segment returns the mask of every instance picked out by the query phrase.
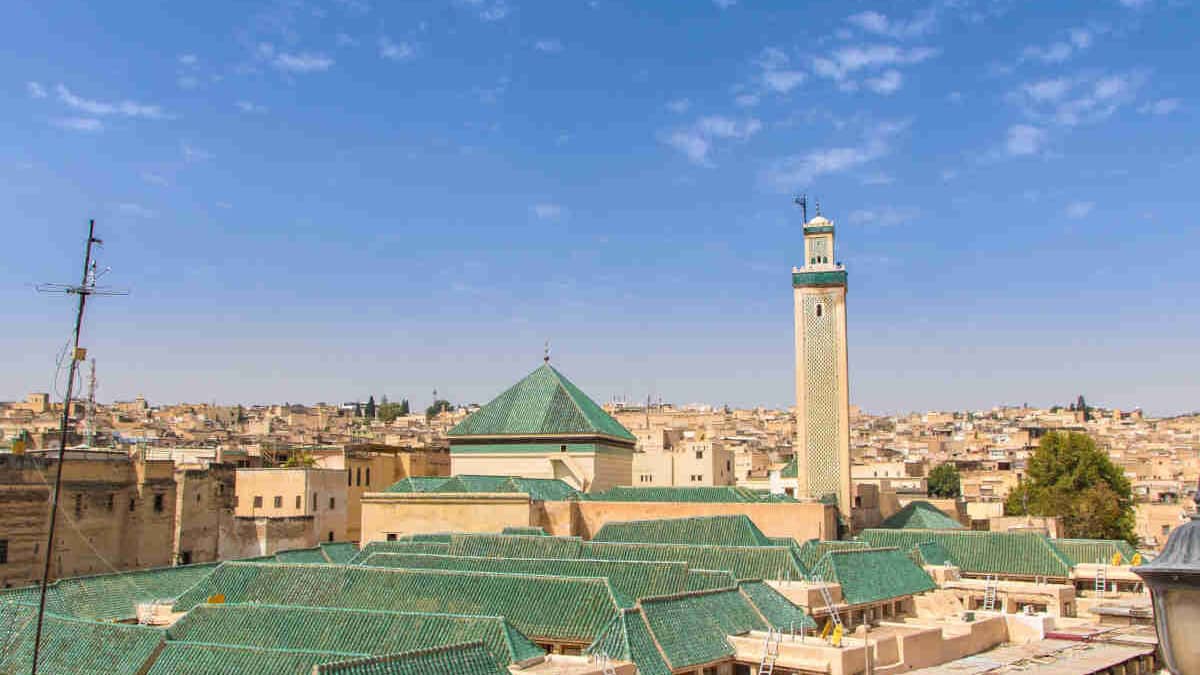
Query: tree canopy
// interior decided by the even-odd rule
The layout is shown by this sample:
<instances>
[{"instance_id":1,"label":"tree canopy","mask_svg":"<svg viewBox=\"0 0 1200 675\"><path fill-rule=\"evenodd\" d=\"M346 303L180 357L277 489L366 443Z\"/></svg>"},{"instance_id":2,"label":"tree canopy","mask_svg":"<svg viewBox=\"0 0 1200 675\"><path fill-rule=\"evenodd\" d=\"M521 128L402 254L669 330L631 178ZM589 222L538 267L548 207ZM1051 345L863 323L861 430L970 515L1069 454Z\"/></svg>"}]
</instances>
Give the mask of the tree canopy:
<instances>
[{"instance_id":1,"label":"tree canopy","mask_svg":"<svg viewBox=\"0 0 1200 675\"><path fill-rule=\"evenodd\" d=\"M1137 538L1134 532L1135 519L1131 485L1121 471L1087 434L1073 432L1051 432L1041 439L1038 449L1028 463L1025 481L1010 493L1004 509L1008 515L1054 516L1058 518L1067 538L1122 539L1136 546Z\"/></svg>"},{"instance_id":2,"label":"tree canopy","mask_svg":"<svg viewBox=\"0 0 1200 675\"><path fill-rule=\"evenodd\" d=\"M425 413L427 418L431 418L443 412L449 411L453 409L453 406L448 400L438 399L432 405L427 408Z\"/></svg>"},{"instance_id":3,"label":"tree canopy","mask_svg":"<svg viewBox=\"0 0 1200 675\"><path fill-rule=\"evenodd\" d=\"M956 465L947 461L934 468L930 473L928 479L928 494L935 497L948 498L958 498L961 494L961 488L960 475Z\"/></svg>"},{"instance_id":4,"label":"tree canopy","mask_svg":"<svg viewBox=\"0 0 1200 675\"><path fill-rule=\"evenodd\" d=\"M407 399L403 399L400 403L382 403L378 406L377 415L378 419L384 422L391 422L398 417L409 414L409 405Z\"/></svg>"}]
</instances>

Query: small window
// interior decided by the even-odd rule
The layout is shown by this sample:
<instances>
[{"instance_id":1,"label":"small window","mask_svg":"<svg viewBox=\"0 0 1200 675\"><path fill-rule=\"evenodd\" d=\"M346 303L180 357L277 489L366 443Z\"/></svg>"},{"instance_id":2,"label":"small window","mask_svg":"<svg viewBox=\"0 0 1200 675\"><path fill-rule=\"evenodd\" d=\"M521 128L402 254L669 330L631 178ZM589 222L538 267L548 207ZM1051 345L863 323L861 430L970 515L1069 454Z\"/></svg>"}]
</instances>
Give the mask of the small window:
<instances>
[{"instance_id":1,"label":"small window","mask_svg":"<svg viewBox=\"0 0 1200 675\"><path fill-rule=\"evenodd\" d=\"M105 504L107 512L113 512L115 507L115 496L111 493L106 496L106 500Z\"/></svg>"},{"instance_id":2,"label":"small window","mask_svg":"<svg viewBox=\"0 0 1200 675\"><path fill-rule=\"evenodd\" d=\"M815 315L820 318L823 314L823 305L821 304L817 304L815 308Z\"/></svg>"},{"instance_id":3,"label":"small window","mask_svg":"<svg viewBox=\"0 0 1200 675\"><path fill-rule=\"evenodd\" d=\"M8 539L0 539L0 564L6 564L8 561Z\"/></svg>"},{"instance_id":4,"label":"small window","mask_svg":"<svg viewBox=\"0 0 1200 675\"><path fill-rule=\"evenodd\" d=\"M353 474L351 470L347 468L347 485L349 486L353 486Z\"/></svg>"},{"instance_id":5,"label":"small window","mask_svg":"<svg viewBox=\"0 0 1200 675\"><path fill-rule=\"evenodd\" d=\"M331 510L335 509L335 499L334 497L330 497L329 502L329 509Z\"/></svg>"},{"instance_id":6,"label":"small window","mask_svg":"<svg viewBox=\"0 0 1200 675\"><path fill-rule=\"evenodd\" d=\"M76 519L82 518L83 506L83 498L82 494L75 494L74 497L74 514Z\"/></svg>"},{"instance_id":7,"label":"small window","mask_svg":"<svg viewBox=\"0 0 1200 675\"><path fill-rule=\"evenodd\" d=\"M282 496L275 496L273 500L273 504L276 509L282 508Z\"/></svg>"},{"instance_id":8,"label":"small window","mask_svg":"<svg viewBox=\"0 0 1200 675\"><path fill-rule=\"evenodd\" d=\"M567 446L565 445L560 445L560 452L566 452L567 450Z\"/></svg>"},{"instance_id":9,"label":"small window","mask_svg":"<svg viewBox=\"0 0 1200 675\"><path fill-rule=\"evenodd\" d=\"M188 565L192 563L192 551L181 551L179 564L184 565Z\"/></svg>"},{"instance_id":10,"label":"small window","mask_svg":"<svg viewBox=\"0 0 1200 675\"><path fill-rule=\"evenodd\" d=\"M698 449L695 453L695 458L698 459L703 459L703 451Z\"/></svg>"},{"instance_id":11,"label":"small window","mask_svg":"<svg viewBox=\"0 0 1200 675\"><path fill-rule=\"evenodd\" d=\"M1162 525L1161 528L1161 533L1164 535L1169 535L1170 533L1170 525Z\"/></svg>"},{"instance_id":12,"label":"small window","mask_svg":"<svg viewBox=\"0 0 1200 675\"><path fill-rule=\"evenodd\" d=\"M298 495L295 498L295 507L297 510L301 509L302 505L302 496Z\"/></svg>"},{"instance_id":13,"label":"small window","mask_svg":"<svg viewBox=\"0 0 1200 675\"><path fill-rule=\"evenodd\" d=\"M128 508L129 512L134 512L136 508L136 498L130 497Z\"/></svg>"},{"instance_id":14,"label":"small window","mask_svg":"<svg viewBox=\"0 0 1200 675\"><path fill-rule=\"evenodd\" d=\"M164 511L164 495L160 493L154 495L154 510L156 513L160 513Z\"/></svg>"},{"instance_id":15,"label":"small window","mask_svg":"<svg viewBox=\"0 0 1200 675\"><path fill-rule=\"evenodd\" d=\"M318 509L318 493L314 492L312 496L311 507L314 511Z\"/></svg>"},{"instance_id":16,"label":"small window","mask_svg":"<svg viewBox=\"0 0 1200 675\"><path fill-rule=\"evenodd\" d=\"M263 508L263 498L260 494L253 497L253 508Z\"/></svg>"},{"instance_id":17,"label":"small window","mask_svg":"<svg viewBox=\"0 0 1200 675\"><path fill-rule=\"evenodd\" d=\"M365 482L367 486L370 486L371 481L370 476L370 470L369 466L366 470L365 478L366 478Z\"/></svg>"},{"instance_id":18,"label":"small window","mask_svg":"<svg viewBox=\"0 0 1200 675\"><path fill-rule=\"evenodd\" d=\"M198 492L197 491L196 498L196 503L200 503L202 498L202 494Z\"/></svg>"},{"instance_id":19,"label":"small window","mask_svg":"<svg viewBox=\"0 0 1200 675\"><path fill-rule=\"evenodd\" d=\"M356 485L361 487L362 483L362 470L360 466L356 471Z\"/></svg>"},{"instance_id":20,"label":"small window","mask_svg":"<svg viewBox=\"0 0 1200 675\"><path fill-rule=\"evenodd\" d=\"M328 535L328 541L333 543L334 539L334 532L329 530Z\"/></svg>"},{"instance_id":21,"label":"small window","mask_svg":"<svg viewBox=\"0 0 1200 675\"><path fill-rule=\"evenodd\" d=\"M387 541L397 541L397 534L395 533L388 533L386 536Z\"/></svg>"}]
</instances>

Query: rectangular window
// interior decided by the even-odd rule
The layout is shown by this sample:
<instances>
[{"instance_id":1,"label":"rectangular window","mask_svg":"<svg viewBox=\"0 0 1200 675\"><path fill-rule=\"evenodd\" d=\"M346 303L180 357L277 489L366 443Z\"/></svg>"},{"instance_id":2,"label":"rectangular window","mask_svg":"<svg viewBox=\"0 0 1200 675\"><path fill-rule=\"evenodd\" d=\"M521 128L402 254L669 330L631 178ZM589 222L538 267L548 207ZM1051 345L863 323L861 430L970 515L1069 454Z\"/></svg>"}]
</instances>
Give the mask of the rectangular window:
<instances>
[{"instance_id":1,"label":"rectangular window","mask_svg":"<svg viewBox=\"0 0 1200 675\"><path fill-rule=\"evenodd\" d=\"M181 565L188 565L192 563L192 551L181 551L180 556L180 561L179 561Z\"/></svg>"},{"instance_id":2,"label":"rectangular window","mask_svg":"<svg viewBox=\"0 0 1200 675\"><path fill-rule=\"evenodd\" d=\"M1169 535L1170 533L1170 525L1162 525L1161 528L1161 533L1164 535Z\"/></svg>"},{"instance_id":3,"label":"rectangular window","mask_svg":"<svg viewBox=\"0 0 1200 675\"><path fill-rule=\"evenodd\" d=\"M397 539L397 534L395 533L388 533L386 536L387 541L396 541Z\"/></svg>"},{"instance_id":4,"label":"rectangular window","mask_svg":"<svg viewBox=\"0 0 1200 675\"><path fill-rule=\"evenodd\" d=\"M302 498L299 494L295 498L295 507L296 509L300 509L302 505Z\"/></svg>"},{"instance_id":5,"label":"rectangular window","mask_svg":"<svg viewBox=\"0 0 1200 675\"><path fill-rule=\"evenodd\" d=\"M353 474L351 470L347 468L347 485L349 486L353 486Z\"/></svg>"},{"instance_id":6,"label":"rectangular window","mask_svg":"<svg viewBox=\"0 0 1200 675\"><path fill-rule=\"evenodd\" d=\"M276 509L282 508L282 496L275 496L273 500L273 504Z\"/></svg>"},{"instance_id":7,"label":"rectangular window","mask_svg":"<svg viewBox=\"0 0 1200 675\"><path fill-rule=\"evenodd\" d=\"M312 496L311 507L315 512L318 508L318 493L314 492Z\"/></svg>"},{"instance_id":8,"label":"rectangular window","mask_svg":"<svg viewBox=\"0 0 1200 675\"><path fill-rule=\"evenodd\" d=\"M356 471L356 482L357 486L362 486L362 469L360 466Z\"/></svg>"},{"instance_id":9,"label":"rectangular window","mask_svg":"<svg viewBox=\"0 0 1200 675\"><path fill-rule=\"evenodd\" d=\"M255 495L253 499L253 508L262 508L263 504L263 497L259 495Z\"/></svg>"},{"instance_id":10,"label":"rectangular window","mask_svg":"<svg viewBox=\"0 0 1200 675\"><path fill-rule=\"evenodd\" d=\"M136 508L136 498L131 497L129 501L129 505L128 508L129 512L134 512Z\"/></svg>"},{"instance_id":11,"label":"rectangular window","mask_svg":"<svg viewBox=\"0 0 1200 675\"><path fill-rule=\"evenodd\" d=\"M74 497L74 515L77 520L82 517L83 505L83 498L82 494L75 494Z\"/></svg>"},{"instance_id":12,"label":"rectangular window","mask_svg":"<svg viewBox=\"0 0 1200 675\"><path fill-rule=\"evenodd\" d=\"M695 458L698 459L703 459L703 451L698 449L695 453Z\"/></svg>"},{"instance_id":13,"label":"rectangular window","mask_svg":"<svg viewBox=\"0 0 1200 675\"><path fill-rule=\"evenodd\" d=\"M110 513L114 511L115 503L115 499L114 495L110 493L111 494L106 495L106 510Z\"/></svg>"},{"instance_id":14,"label":"rectangular window","mask_svg":"<svg viewBox=\"0 0 1200 675\"><path fill-rule=\"evenodd\" d=\"M154 510L156 513L160 513L164 511L164 495L160 493L154 495Z\"/></svg>"},{"instance_id":15,"label":"rectangular window","mask_svg":"<svg viewBox=\"0 0 1200 675\"><path fill-rule=\"evenodd\" d=\"M370 478L370 467L366 468L365 482L367 486L370 486L371 481Z\"/></svg>"},{"instance_id":16,"label":"rectangular window","mask_svg":"<svg viewBox=\"0 0 1200 675\"><path fill-rule=\"evenodd\" d=\"M335 499L334 497L330 497L329 502L329 509L331 510L335 509Z\"/></svg>"},{"instance_id":17,"label":"rectangular window","mask_svg":"<svg viewBox=\"0 0 1200 675\"><path fill-rule=\"evenodd\" d=\"M8 539L0 539L0 564L6 564L8 561Z\"/></svg>"}]
</instances>

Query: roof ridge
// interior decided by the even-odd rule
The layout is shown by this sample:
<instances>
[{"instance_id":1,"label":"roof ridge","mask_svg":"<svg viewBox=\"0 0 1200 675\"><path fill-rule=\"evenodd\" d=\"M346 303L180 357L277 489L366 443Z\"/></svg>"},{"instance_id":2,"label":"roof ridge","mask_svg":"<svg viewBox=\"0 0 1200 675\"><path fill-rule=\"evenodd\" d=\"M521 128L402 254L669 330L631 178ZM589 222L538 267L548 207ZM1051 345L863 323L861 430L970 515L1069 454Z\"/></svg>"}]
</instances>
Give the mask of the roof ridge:
<instances>
[{"instance_id":1,"label":"roof ridge","mask_svg":"<svg viewBox=\"0 0 1200 675\"><path fill-rule=\"evenodd\" d=\"M296 648L277 648L214 642L206 642L182 640L169 640L164 643L164 646L176 645L210 647L255 652L313 654L322 655L326 654L359 658L370 655L364 652L345 652Z\"/></svg>"},{"instance_id":2,"label":"roof ridge","mask_svg":"<svg viewBox=\"0 0 1200 675\"><path fill-rule=\"evenodd\" d=\"M686 591L682 591L677 593L657 596L650 596L638 599L633 608L640 609L644 603L648 602L652 603L676 600L691 597L709 595L728 592L739 592L739 585L735 582L734 586L706 589Z\"/></svg>"},{"instance_id":3,"label":"roof ridge","mask_svg":"<svg viewBox=\"0 0 1200 675\"><path fill-rule=\"evenodd\" d=\"M324 606L300 605L283 605L276 603L244 603L198 604L195 609L207 609L221 612L225 609L276 609L294 611L330 612L425 617L444 617L450 619L490 620L509 624L508 619L501 615L452 613L443 612L401 611L395 610Z\"/></svg>"}]
</instances>

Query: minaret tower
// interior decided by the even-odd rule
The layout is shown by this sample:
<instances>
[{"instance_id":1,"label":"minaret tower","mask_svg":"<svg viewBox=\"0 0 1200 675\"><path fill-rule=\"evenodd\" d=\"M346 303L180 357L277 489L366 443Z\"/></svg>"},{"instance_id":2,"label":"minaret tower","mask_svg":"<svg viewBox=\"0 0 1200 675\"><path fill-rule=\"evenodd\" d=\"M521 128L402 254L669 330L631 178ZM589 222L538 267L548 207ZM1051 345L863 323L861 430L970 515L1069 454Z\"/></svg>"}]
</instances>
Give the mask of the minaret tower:
<instances>
[{"instance_id":1,"label":"minaret tower","mask_svg":"<svg viewBox=\"0 0 1200 675\"><path fill-rule=\"evenodd\" d=\"M847 272L836 260L834 250L835 235L833 222L821 216L818 204L816 217L804 223L805 265L793 268L796 367L797 435L795 450L797 464L798 496L813 498L835 498L846 525L850 525L853 504L850 485L849 406L846 313Z\"/></svg>"}]
</instances>

